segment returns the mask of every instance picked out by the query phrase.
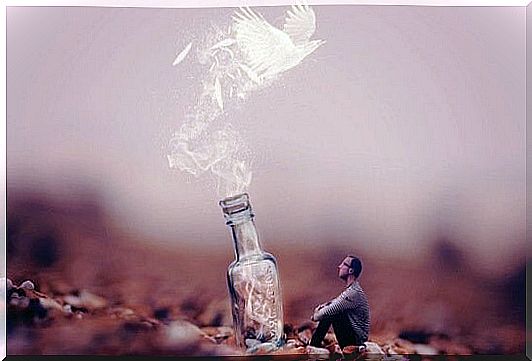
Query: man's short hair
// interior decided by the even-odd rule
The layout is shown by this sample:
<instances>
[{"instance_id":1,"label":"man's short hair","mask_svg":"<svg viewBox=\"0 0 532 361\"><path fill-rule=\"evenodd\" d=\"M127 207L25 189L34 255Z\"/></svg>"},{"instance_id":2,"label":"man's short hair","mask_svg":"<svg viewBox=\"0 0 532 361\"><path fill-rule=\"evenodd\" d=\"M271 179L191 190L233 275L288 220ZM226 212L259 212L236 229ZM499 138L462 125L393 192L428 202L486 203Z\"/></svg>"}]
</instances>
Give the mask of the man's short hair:
<instances>
[{"instance_id":1,"label":"man's short hair","mask_svg":"<svg viewBox=\"0 0 532 361\"><path fill-rule=\"evenodd\" d=\"M351 264L350 268L353 269L353 273L356 278L358 278L362 271L362 264L361 260L357 257L355 256L349 255L347 256L351 258Z\"/></svg>"}]
</instances>

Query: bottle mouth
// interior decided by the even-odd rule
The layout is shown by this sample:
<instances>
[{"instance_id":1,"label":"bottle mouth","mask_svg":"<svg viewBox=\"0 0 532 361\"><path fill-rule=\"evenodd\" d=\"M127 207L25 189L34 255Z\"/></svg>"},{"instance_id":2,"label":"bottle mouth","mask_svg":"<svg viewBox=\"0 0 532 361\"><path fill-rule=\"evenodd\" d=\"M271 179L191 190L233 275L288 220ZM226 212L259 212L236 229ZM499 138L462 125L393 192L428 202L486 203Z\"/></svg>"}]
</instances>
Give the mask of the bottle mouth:
<instances>
[{"instance_id":1,"label":"bottle mouth","mask_svg":"<svg viewBox=\"0 0 532 361\"><path fill-rule=\"evenodd\" d=\"M246 193L245 193L225 198L219 202L226 220L226 224L230 225L240 221L250 220L253 216L251 205L249 201L249 195Z\"/></svg>"}]
</instances>

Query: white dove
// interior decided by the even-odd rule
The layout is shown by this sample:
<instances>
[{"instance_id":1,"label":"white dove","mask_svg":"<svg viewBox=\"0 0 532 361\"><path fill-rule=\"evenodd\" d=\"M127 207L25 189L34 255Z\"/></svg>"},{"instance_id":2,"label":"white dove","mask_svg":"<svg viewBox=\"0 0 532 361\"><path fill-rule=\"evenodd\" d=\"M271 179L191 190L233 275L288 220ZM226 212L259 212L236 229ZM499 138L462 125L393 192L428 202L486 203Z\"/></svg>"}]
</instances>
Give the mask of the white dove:
<instances>
[{"instance_id":1,"label":"white dove","mask_svg":"<svg viewBox=\"0 0 532 361\"><path fill-rule=\"evenodd\" d=\"M259 14L248 8L240 8L240 12L235 12L234 21L234 33L236 42L244 54L246 63L243 68L249 76L257 82L261 82L265 79L273 77L298 65L303 59L314 51L326 41L322 40L309 40L316 30L314 11L307 5L297 5L288 10L283 31L271 25Z\"/></svg>"}]
</instances>

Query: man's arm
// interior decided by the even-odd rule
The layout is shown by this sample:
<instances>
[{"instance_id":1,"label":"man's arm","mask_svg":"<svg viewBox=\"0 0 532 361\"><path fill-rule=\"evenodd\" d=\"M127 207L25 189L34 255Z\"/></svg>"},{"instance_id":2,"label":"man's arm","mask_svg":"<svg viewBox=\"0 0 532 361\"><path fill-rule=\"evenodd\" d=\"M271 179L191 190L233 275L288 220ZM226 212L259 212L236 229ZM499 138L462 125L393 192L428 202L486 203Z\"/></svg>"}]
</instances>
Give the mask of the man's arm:
<instances>
[{"instance_id":1,"label":"man's arm","mask_svg":"<svg viewBox=\"0 0 532 361\"><path fill-rule=\"evenodd\" d=\"M344 293L323 305L321 305L316 308L312 317L312 320L317 321L334 316L348 309L356 308L356 294L352 293L346 294Z\"/></svg>"}]
</instances>

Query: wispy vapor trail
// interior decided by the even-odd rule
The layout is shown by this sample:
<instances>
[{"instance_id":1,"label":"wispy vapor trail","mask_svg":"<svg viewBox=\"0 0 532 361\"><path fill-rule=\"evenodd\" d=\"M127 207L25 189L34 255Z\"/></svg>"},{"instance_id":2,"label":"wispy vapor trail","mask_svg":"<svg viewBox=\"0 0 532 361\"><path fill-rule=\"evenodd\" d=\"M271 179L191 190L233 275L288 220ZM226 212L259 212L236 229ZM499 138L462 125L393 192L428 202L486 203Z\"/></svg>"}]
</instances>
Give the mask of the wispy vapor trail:
<instances>
[{"instance_id":1,"label":"wispy vapor trail","mask_svg":"<svg viewBox=\"0 0 532 361\"><path fill-rule=\"evenodd\" d=\"M268 23L263 16L248 8L242 8L235 12L232 23L227 30L221 30L209 35L206 41L196 47L196 60L202 67L200 90L193 105L189 108L183 123L170 142L169 165L198 177L206 172L215 175L218 181L219 197L226 197L246 191L252 179L251 162L251 152L239 133L231 124L227 118L235 104L246 100L253 91L269 86L282 73L296 66L307 56L325 42L321 40L309 40L315 29L315 14L308 5L292 6L287 16L284 30L277 29ZM186 59L192 47L191 41L177 56L172 65L178 65Z\"/></svg>"}]
</instances>

